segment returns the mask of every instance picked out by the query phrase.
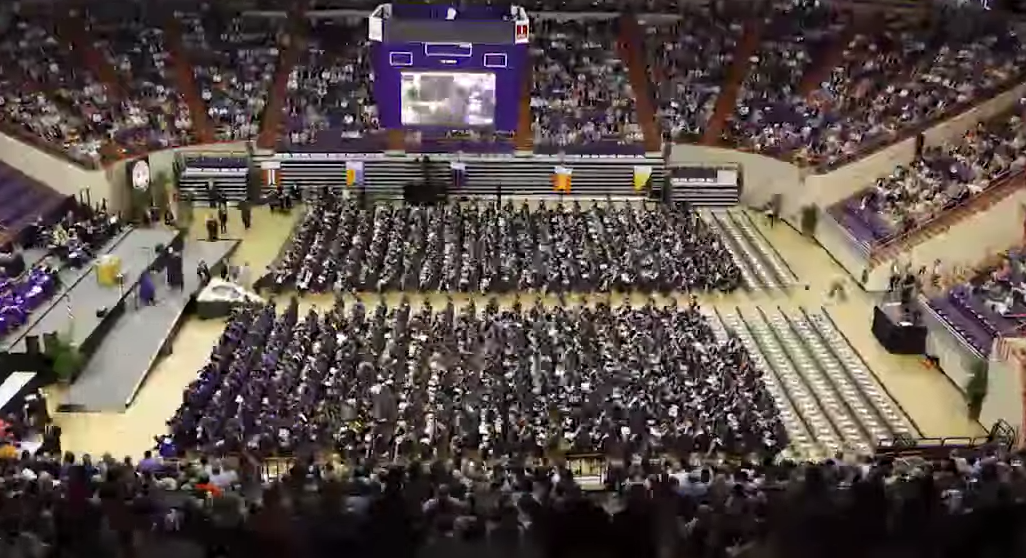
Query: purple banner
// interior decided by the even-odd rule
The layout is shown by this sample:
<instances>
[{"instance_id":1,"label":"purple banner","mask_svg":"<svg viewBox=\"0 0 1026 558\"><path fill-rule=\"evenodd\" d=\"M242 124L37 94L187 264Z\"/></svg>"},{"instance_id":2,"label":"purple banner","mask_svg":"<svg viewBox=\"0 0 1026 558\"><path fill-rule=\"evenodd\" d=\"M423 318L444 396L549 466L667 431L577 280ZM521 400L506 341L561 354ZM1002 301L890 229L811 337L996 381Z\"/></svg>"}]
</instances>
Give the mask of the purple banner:
<instances>
[{"instance_id":1,"label":"purple banner","mask_svg":"<svg viewBox=\"0 0 1026 558\"><path fill-rule=\"evenodd\" d=\"M526 60L526 45L462 43L377 43L372 45L372 59L374 67L374 91L382 126L391 129L491 129L513 133L517 128L524 64Z\"/></svg>"}]
</instances>

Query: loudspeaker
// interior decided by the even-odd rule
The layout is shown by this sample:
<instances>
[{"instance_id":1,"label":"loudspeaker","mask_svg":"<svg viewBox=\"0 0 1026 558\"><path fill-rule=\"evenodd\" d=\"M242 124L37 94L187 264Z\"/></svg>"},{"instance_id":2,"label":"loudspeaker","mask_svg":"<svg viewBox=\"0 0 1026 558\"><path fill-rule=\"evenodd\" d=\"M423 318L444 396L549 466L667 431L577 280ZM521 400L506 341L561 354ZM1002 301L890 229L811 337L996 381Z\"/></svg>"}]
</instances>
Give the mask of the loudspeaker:
<instances>
[{"instance_id":1,"label":"loudspeaker","mask_svg":"<svg viewBox=\"0 0 1026 558\"><path fill-rule=\"evenodd\" d=\"M33 356L40 355L41 353L41 348L40 339L38 335L26 335L25 337L26 353Z\"/></svg>"},{"instance_id":2,"label":"loudspeaker","mask_svg":"<svg viewBox=\"0 0 1026 558\"><path fill-rule=\"evenodd\" d=\"M56 350L59 346L59 335L55 332L52 332L43 334L43 350L46 354L50 354Z\"/></svg>"}]
</instances>

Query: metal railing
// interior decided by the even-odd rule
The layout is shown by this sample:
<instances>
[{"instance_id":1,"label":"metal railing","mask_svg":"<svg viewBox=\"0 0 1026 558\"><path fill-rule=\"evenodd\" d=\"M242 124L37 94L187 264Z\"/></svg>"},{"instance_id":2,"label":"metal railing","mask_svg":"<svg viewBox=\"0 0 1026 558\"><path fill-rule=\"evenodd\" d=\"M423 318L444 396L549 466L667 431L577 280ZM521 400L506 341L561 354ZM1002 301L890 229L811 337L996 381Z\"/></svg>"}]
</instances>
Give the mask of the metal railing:
<instances>
[{"instance_id":1,"label":"metal railing","mask_svg":"<svg viewBox=\"0 0 1026 558\"><path fill-rule=\"evenodd\" d=\"M951 208L943 211L911 230L888 237L872 249L870 255L871 265L877 265L885 258L892 254L895 247L903 248L909 246L922 237L935 231L949 227L984 204L990 202L996 203L1026 184L1026 171L1021 170L1014 173L1008 173L992 181L990 186L978 195L970 197Z\"/></svg>"}]
</instances>

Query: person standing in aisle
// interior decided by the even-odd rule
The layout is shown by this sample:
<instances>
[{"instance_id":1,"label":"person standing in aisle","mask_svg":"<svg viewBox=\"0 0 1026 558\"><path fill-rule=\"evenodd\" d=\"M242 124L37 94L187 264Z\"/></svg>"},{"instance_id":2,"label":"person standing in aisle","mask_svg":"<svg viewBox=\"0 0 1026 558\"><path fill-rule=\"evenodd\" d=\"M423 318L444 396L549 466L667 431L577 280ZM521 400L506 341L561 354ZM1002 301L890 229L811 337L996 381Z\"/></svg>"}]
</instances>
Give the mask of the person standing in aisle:
<instances>
[{"instance_id":1,"label":"person standing in aisle","mask_svg":"<svg viewBox=\"0 0 1026 558\"><path fill-rule=\"evenodd\" d=\"M227 234L228 213L227 208L227 203L223 202L218 206L218 220L220 224L220 233L223 235Z\"/></svg>"},{"instance_id":2,"label":"person standing in aisle","mask_svg":"<svg viewBox=\"0 0 1026 558\"><path fill-rule=\"evenodd\" d=\"M205 224L207 232L207 240L211 242L218 240L218 225L216 220L213 215L208 215Z\"/></svg>"},{"instance_id":3,"label":"person standing in aisle","mask_svg":"<svg viewBox=\"0 0 1026 558\"><path fill-rule=\"evenodd\" d=\"M248 231L251 227L251 221L252 217L250 203L246 200L244 200L239 203L239 207L241 219L244 229Z\"/></svg>"}]
</instances>

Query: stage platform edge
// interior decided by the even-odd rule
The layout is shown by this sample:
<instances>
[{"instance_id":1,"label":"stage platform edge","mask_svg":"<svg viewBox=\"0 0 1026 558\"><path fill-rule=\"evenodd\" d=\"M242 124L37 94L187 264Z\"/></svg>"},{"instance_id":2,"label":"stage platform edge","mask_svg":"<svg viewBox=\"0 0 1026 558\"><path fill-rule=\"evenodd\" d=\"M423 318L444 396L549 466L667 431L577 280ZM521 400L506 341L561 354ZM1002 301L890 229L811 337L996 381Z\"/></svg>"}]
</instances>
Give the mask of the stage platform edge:
<instances>
[{"instance_id":1,"label":"stage platform edge","mask_svg":"<svg viewBox=\"0 0 1026 558\"><path fill-rule=\"evenodd\" d=\"M130 406L152 370L157 366L162 357L170 353L173 342L188 315L194 309L196 296L203 288L196 274L191 272L202 259L212 268L224 264L234 253L241 242L237 239L213 242L188 242L183 251L184 290L171 290L161 276L156 279L157 303L151 307L138 304L136 288L127 296L116 322L109 329L80 374L71 385L65 401L58 406L58 411L73 412L122 412Z\"/></svg>"}]
</instances>

